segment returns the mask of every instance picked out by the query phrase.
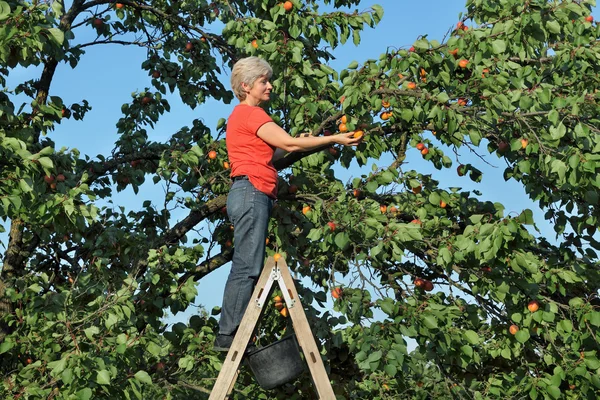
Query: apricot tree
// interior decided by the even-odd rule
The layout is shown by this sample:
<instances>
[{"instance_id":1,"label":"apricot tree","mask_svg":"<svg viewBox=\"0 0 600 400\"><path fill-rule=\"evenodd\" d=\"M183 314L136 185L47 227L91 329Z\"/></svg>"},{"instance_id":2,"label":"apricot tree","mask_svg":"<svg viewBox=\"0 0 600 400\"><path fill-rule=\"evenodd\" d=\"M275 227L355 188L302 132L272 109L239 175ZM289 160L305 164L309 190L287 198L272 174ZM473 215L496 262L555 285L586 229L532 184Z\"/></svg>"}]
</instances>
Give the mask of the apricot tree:
<instances>
[{"instance_id":1,"label":"apricot tree","mask_svg":"<svg viewBox=\"0 0 600 400\"><path fill-rule=\"evenodd\" d=\"M0 283L0 393L6 398L161 398L206 397L222 363L212 348L216 319L205 310L185 324L165 325L164 315L186 310L197 295L196 282L229 262L235 244L223 209L229 185L223 120L212 129L197 118L162 142L150 140L149 131L171 107L166 95L176 93L187 106L201 109L208 98L229 102L233 99L222 74L239 57L257 54L272 63L276 96L267 107L273 118L293 135L308 131L320 136L341 130L362 131L365 140L356 148L330 148L289 155L275 164L281 175L279 201L271 221L268 254L280 253L299 276L310 278L315 286L298 286L339 398L594 398L600 388L597 329L600 325L597 224L599 215L598 42L600 31L590 14L594 0L571 1L467 0L466 11L442 42L421 36L409 49L390 50L377 60L360 60L338 72L329 66L331 51L351 38L358 44L362 30L377 25L384 12L378 5L363 12L345 11L360 0L324 0L337 10L321 13L317 1L133 1L75 0L73 4L0 0L0 79L5 90L0 95L0 214L8 231ZM77 67L89 46L111 44L146 47L148 56L139 69L150 78L150 86L134 95L115 119L119 137L112 152L94 159L74 149L57 149L52 138L65 117L83 121L91 105L85 100L68 106L52 83L57 68ZM506 164L505 179L520 182L556 229L555 240L537 236L531 210L508 216L501 203L479 200L475 193L441 186L435 176L410 169L405 163L411 157L422 157L438 169L454 168L463 179L482 180L482 167L474 161L457 165L453 156L465 148L480 156L493 155ZM263 392L244 371L233 394L237 398L311 397L312 386L308 376L272 392ZM142 202L136 211L106 205L117 190L138 190L148 179L166 188L163 203ZM258 343L278 338L288 326L275 307L260 326ZM41 77L7 88L6 79L16 68L41 67ZM348 185L340 179L339 170L358 171L358 166L379 165L366 173L362 168ZM333 288L336 314L321 308ZM75 33L94 30L98 38L80 43ZM185 210L188 215L175 221L172 210ZM409 353L406 339L416 340L416 349ZM338 276L349 283L339 290ZM22 106L16 102L24 96L30 99ZM223 25L218 34L208 27ZM212 229L196 231L204 223Z\"/></svg>"}]
</instances>

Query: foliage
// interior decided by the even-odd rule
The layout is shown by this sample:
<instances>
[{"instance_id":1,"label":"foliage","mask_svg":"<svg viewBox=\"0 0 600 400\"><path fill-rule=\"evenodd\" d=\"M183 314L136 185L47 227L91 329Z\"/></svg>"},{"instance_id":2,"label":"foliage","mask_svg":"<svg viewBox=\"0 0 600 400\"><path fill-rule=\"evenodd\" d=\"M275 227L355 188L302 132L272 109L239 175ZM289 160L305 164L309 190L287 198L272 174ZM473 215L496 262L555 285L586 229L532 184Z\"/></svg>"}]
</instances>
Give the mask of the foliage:
<instances>
[{"instance_id":1,"label":"foliage","mask_svg":"<svg viewBox=\"0 0 600 400\"><path fill-rule=\"evenodd\" d=\"M280 200L271 220L268 253L281 252L298 275L311 278L316 288L298 286L339 398L596 398L600 389L597 329L600 325L598 254L600 140L598 122L599 25L589 19L594 0L571 1L467 0L466 11L442 42L421 36L409 50L392 48L378 59L354 62L341 72L330 68L331 50L351 39L358 45L363 28L375 27L384 14L378 5L363 12L346 12L360 0L324 0L336 10L322 13L315 2L294 0L292 13L274 0L108 2L75 0L73 4L0 0L0 189L0 216L9 228L0 284L0 367L3 377L0 392L3 398L59 399L207 397L222 362L212 349L216 317L203 310L186 324L164 325L165 314L186 310L197 295L195 282L231 260L232 229L223 212L228 185L223 119L214 130L196 119L163 142L150 141L148 133L170 108L166 94L175 92L190 108L201 107L209 97L229 103L234 98L220 75L239 57L258 54L274 66L275 96L267 111L293 135L307 131L317 135L337 130L344 115L348 129L365 131L365 140L356 148L330 148L289 155L275 165L281 171ZM72 149L56 149L52 136L65 118L84 119L91 106L86 100L69 105L49 90L56 68L77 67L88 46L111 44L147 47L147 56L140 68L152 78L150 86L134 94L116 122L119 137L112 152L95 160ZM537 229L530 210L508 216L501 203L477 200L476 193L441 186L434 176L410 170L404 161L420 155L438 169L455 168L447 149L467 148L481 156L486 150L506 163L505 179L519 182L556 228L556 245L533 233ZM239 378L233 398L311 398L313 390L309 377L271 392L261 390L246 370ZM118 190L137 190L149 179L166 187L164 203L143 202L136 212L106 204ZM279 338L290 323L271 307L258 332L259 344ZM43 65L41 78L7 88L6 79L15 69ZM380 165L344 184L336 174L355 160L361 166L377 161ZM340 275L349 283L335 302L336 315L321 308ZM458 166L457 173L478 182L483 172L473 163ZM87 44L76 40L76 32L94 30L98 37ZM173 209L186 210L187 216L173 223ZM204 222L212 229L199 236L193 229ZM220 33L209 33L208 25L223 23ZM416 340L417 348L409 354L407 339ZM433 283L433 290L414 282L418 279ZM28 104L15 104L17 96L28 96Z\"/></svg>"}]
</instances>

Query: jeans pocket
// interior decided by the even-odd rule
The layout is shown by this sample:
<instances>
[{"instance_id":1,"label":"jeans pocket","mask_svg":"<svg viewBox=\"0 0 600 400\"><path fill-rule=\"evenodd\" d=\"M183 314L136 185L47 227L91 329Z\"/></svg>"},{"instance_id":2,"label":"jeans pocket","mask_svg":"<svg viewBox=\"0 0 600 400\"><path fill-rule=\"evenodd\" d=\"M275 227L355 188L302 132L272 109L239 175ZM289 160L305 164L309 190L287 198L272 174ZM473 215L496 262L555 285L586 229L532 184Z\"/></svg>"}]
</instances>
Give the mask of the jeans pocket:
<instances>
[{"instance_id":1,"label":"jeans pocket","mask_svg":"<svg viewBox=\"0 0 600 400\"><path fill-rule=\"evenodd\" d=\"M245 199L251 186L250 186L248 181L242 180L240 181L235 181L231 188L228 195L226 204L227 208L227 213L230 221L235 225L237 221L244 212Z\"/></svg>"}]
</instances>

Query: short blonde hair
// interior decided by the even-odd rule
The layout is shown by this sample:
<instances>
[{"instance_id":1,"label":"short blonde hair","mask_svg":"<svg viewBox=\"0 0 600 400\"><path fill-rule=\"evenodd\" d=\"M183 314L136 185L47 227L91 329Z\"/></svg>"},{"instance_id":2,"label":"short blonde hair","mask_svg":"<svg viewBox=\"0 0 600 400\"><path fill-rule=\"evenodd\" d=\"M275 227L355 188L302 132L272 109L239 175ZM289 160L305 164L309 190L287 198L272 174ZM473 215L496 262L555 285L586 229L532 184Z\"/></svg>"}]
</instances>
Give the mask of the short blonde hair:
<instances>
[{"instance_id":1,"label":"short blonde hair","mask_svg":"<svg viewBox=\"0 0 600 400\"><path fill-rule=\"evenodd\" d=\"M272 68L266 60L253 56L250 57L242 58L235 63L232 70L231 81L232 89L237 98L241 101L245 100L246 94L242 87L242 83L245 83L251 87L253 87L255 81L261 77L265 76L270 79L273 73Z\"/></svg>"}]
</instances>

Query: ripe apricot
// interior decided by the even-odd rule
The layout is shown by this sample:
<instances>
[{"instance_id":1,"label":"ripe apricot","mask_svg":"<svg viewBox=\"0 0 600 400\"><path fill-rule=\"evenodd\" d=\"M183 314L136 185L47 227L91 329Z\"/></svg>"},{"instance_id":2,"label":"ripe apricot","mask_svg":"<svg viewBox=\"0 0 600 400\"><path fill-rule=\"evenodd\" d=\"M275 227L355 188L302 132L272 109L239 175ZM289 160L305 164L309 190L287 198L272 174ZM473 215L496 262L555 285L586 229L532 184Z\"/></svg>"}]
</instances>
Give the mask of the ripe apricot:
<instances>
[{"instance_id":1,"label":"ripe apricot","mask_svg":"<svg viewBox=\"0 0 600 400\"><path fill-rule=\"evenodd\" d=\"M285 307L280 310L280 314L285 318L287 318L289 314L287 307Z\"/></svg>"},{"instance_id":2,"label":"ripe apricot","mask_svg":"<svg viewBox=\"0 0 600 400\"><path fill-rule=\"evenodd\" d=\"M353 136L355 139L359 139L363 137L364 135L364 131L360 130L356 130L358 131L355 131Z\"/></svg>"},{"instance_id":3,"label":"ripe apricot","mask_svg":"<svg viewBox=\"0 0 600 400\"><path fill-rule=\"evenodd\" d=\"M407 84L407 88L410 90L412 90L416 89L416 83L412 82L410 82Z\"/></svg>"},{"instance_id":4,"label":"ripe apricot","mask_svg":"<svg viewBox=\"0 0 600 400\"><path fill-rule=\"evenodd\" d=\"M217 155L216 151L212 150L208 152L208 158L212 160L215 159L216 159Z\"/></svg>"},{"instance_id":5,"label":"ripe apricot","mask_svg":"<svg viewBox=\"0 0 600 400\"><path fill-rule=\"evenodd\" d=\"M276 262L281 258L281 255L279 253L275 253L273 257Z\"/></svg>"},{"instance_id":6,"label":"ripe apricot","mask_svg":"<svg viewBox=\"0 0 600 400\"><path fill-rule=\"evenodd\" d=\"M348 129L345 123L341 123L339 126L339 130L341 133L345 133L348 132Z\"/></svg>"},{"instance_id":7,"label":"ripe apricot","mask_svg":"<svg viewBox=\"0 0 600 400\"><path fill-rule=\"evenodd\" d=\"M513 335L514 335L519 331L519 327L513 324L509 328L509 332Z\"/></svg>"},{"instance_id":8,"label":"ripe apricot","mask_svg":"<svg viewBox=\"0 0 600 400\"><path fill-rule=\"evenodd\" d=\"M344 115L340 118L340 122L343 124L346 124L347 122L347 117L348 116Z\"/></svg>"},{"instance_id":9,"label":"ripe apricot","mask_svg":"<svg viewBox=\"0 0 600 400\"><path fill-rule=\"evenodd\" d=\"M394 114L390 111L386 112L382 112L380 116L381 119L383 120L387 120Z\"/></svg>"},{"instance_id":10,"label":"ripe apricot","mask_svg":"<svg viewBox=\"0 0 600 400\"><path fill-rule=\"evenodd\" d=\"M258 43L256 39L252 40L251 44L254 49L257 49L259 47Z\"/></svg>"},{"instance_id":11,"label":"ripe apricot","mask_svg":"<svg viewBox=\"0 0 600 400\"><path fill-rule=\"evenodd\" d=\"M335 287L331 292L333 298L337 299L341 297L343 293L342 288L338 287Z\"/></svg>"},{"instance_id":12,"label":"ripe apricot","mask_svg":"<svg viewBox=\"0 0 600 400\"><path fill-rule=\"evenodd\" d=\"M309 206L304 206L302 209L302 212L305 216L310 210L311 212L311 207Z\"/></svg>"},{"instance_id":13,"label":"ripe apricot","mask_svg":"<svg viewBox=\"0 0 600 400\"><path fill-rule=\"evenodd\" d=\"M285 11L287 12L291 11L293 7L293 3L290 1L286 1L283 5Z\"/></svg>"},{"instance_id":14,"label":"ripe apricot","mask_svg":"<svg viewBox=\"0 0 600 400\"><path fill-rule=\"evenodd\" d=\"M224 169L229 169L230 167L230 166L229 162L225 161L224 160L223 165Z\"/></svg>"},{"instance_id":15,"label":"ripe apricot","mask_svg":"<svg viewBox=\"0 0 600 400\"><path fill-rule=\"evenodd\" d=\"M440 202L440 207L442 208L446 208L447 204L447 203L442 200Z\"/></svg>"},{"instance_id":16,"label":"ripe apricot","mask_svg":"<svg viewBox=\"0 0 600 400\"><path fill-rule=\"evenodd\" d=\"M424 156L427 155L429 151L427 147L426 147L421 150L421 154Z\"/></svg>"},{"instance_id":17,"label":"ripe apricot","mask_svg":"<svg viewBox=\"0 0 600 400\"><path fill-rule=\"evenodd\" d=\"M465 59L461 59L459 62L459 67L464 69L465 68L468 66L469 62L469 61Z\"/></svg>"},{"instance_id":18,"label":"ripe apricot","mask_svg":"<svg viewBox=\"0 0 600 400\"><path fill-rule=\"evenodd\" d=\"M536 312L539 308L539 303L536 301L534 300L528 303L528 310L533 313L534 312Z\"/></svg>"},{"instance_id":19,"label":"ripe apricot","mask_svg":"<svg viewBox=\"0 0 600 400\"><path fill-rule=\"evenodd\" d=\"M434 287L432 282L426 279L423 285L423 289L428 292L433 290Z\"/></svg>"}]
</instances>

